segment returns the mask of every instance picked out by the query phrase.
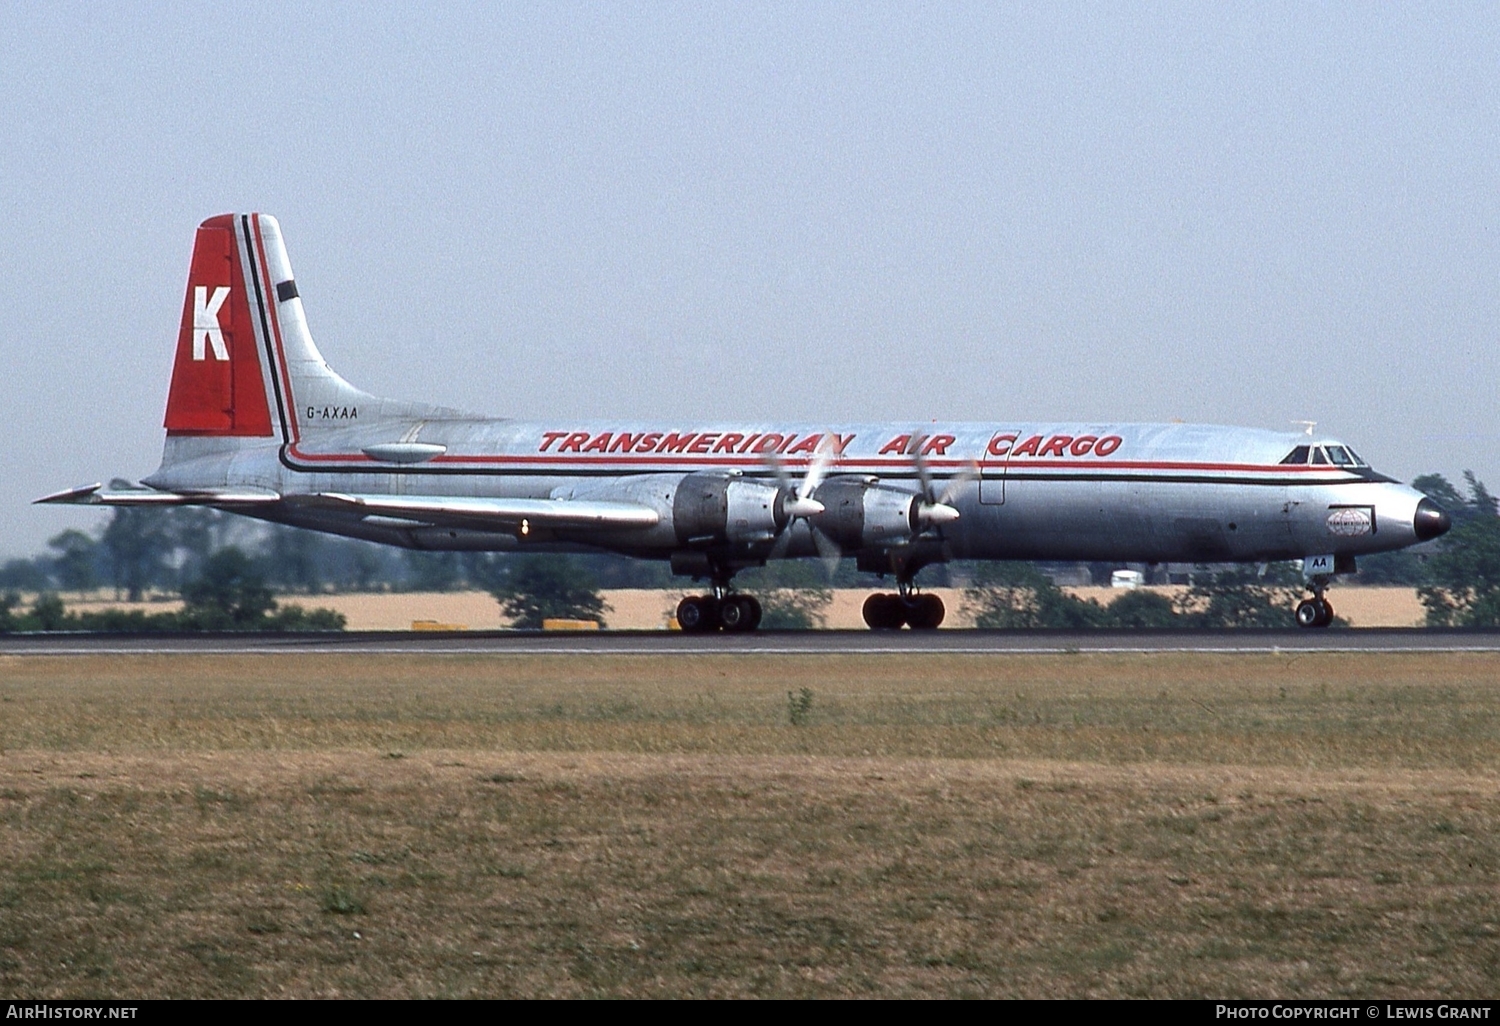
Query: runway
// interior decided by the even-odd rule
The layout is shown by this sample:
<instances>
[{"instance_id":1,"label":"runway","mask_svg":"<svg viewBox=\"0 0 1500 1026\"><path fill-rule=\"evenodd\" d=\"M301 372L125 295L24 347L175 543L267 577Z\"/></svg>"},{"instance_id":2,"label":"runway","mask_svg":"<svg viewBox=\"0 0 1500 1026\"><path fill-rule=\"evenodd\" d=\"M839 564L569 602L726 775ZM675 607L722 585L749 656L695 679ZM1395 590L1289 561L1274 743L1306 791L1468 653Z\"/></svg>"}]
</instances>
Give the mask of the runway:
<instances>
[{"instance_id":1,"label":"runway","mask_svg":"<svg viewBox=\"0 0 1500 1026\"><path fill-rule=\"evenodd\" d=\"M695 656L730 654L793 655L828 654L1067 654L1072 653L1483 652L1500 651L1500 630L1391 629L1331 630L998 631L960 630L927 632L815 631L760 632L742 635L696 635L662 631L620 632L351 632L307 634L222 634L143 635L37 634L0 636L0 656L124 655L129 654L335 654L564 655L672 655Z\"/></svg>"}]
</instances>

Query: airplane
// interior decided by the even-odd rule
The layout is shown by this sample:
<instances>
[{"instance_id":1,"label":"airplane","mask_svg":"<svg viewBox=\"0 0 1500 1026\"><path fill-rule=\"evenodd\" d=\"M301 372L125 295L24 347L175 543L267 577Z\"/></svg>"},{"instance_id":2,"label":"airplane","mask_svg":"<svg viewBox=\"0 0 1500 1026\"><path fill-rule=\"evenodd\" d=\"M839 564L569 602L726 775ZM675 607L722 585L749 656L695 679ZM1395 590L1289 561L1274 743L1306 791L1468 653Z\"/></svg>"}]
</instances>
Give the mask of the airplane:
<instances>
[{"instance_id":1,"label":"airplane","mask_svg":"<svg viewBox=\"0 0 1500 1026\"><path fill-rule=\"evenodd\" d=\"M1293 611L1298 626L1327 627L1334 613L1325 593L1335 574L1355 572L1358 555L1393 550L1438 537L1450 528L1449 515L1423 494L1375 471L1347 444L1331 437L1217 425L1034 422L809 424L648 420L592 423L563 418L528 423L367 394L331 370L314 343L277 219L266 214L212 216L197 229L167 402L162 465L139 483L93 484L47 495L36 502L121 506L205 506L278 523L415 549L514 552L608 552L669 561L673 573L707 583L707 592L682 598L676 617L684 631L754 631L761 618L760 602L732 587L736 572L780 559L853 556L859 569L894 579L896 591L871 594L862 612L871 629L935 629L946 617L942 601L915 583L920 569L952 560L1068 560L1122 563L1258 563L1301 559L1309 595Z\"/></svg>"}]
</instances>

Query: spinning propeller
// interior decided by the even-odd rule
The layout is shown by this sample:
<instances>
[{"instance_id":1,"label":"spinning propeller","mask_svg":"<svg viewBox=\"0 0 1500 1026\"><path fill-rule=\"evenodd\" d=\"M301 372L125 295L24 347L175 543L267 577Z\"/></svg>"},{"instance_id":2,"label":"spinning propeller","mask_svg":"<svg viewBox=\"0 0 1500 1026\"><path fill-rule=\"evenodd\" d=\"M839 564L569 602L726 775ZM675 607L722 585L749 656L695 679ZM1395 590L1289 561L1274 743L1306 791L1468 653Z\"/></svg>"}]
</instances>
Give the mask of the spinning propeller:
<instances>
[{"instance_id":1,"label":"spinning propeller","mask_svg":"<svg viewBox=\"0 0 1500 1026\"><path fill-rule=\"evenodd\" d=\"M817 520L827 509L815 496L837 454L832 435L825 434L809 462L804 478L799 483L793 481L775 453L764 453L765 461L775 475L785 496L783 509L787 515L787 522L780 530L768 558L782 558L790 544L792 531L798 518L806 521L813 542L831 578L844 552L840 543L819 527ZM914 500L911 541L932 530L940 537L942 527L959 519L961 513L951 503L965 486L980 475L977 462L973 462L949 479L939 493L922 451L928 436L914 435L902 453L911 463L920 482L920 491Z\"/></svg>"},{"instance_id":2,"label":"spinning propeller","mask_svg":"<svg viewBox=\"0 0 1500 1026\"><path fill-rule=\"evenodd\" d=\"M793 483L776 453L771 450L764 454L765 461L776 476L783 490L789 497L784 500L783 508L788 516L787 523L781 530L768 558L782 558L790 543L792 531L798 519L806 520L815 546L824 562L830 577L835 573L842 554L841 546L817 527L812 518L825 512L826 506L812 497L823 481L837 452L831 434L824 433L808 465L806 475L800 483Z\"/></svg>"},{"instance_id":3,"label":"spinning propeller","mask_svg":"<svg viewBox=\"0 0 1500 1026\"><path fill-rule=\"evenodd\" d=\"M914 433L903 454L911 460L922 487L921 498L916 515L923 530L930 528L939 528L960 519L960 512L950 504L966 484L980 476L977 461L972 461L959 473L950 479L941 493L935 493L934 483L921 450L928 437Z\"/></svg>"}]
</instances>

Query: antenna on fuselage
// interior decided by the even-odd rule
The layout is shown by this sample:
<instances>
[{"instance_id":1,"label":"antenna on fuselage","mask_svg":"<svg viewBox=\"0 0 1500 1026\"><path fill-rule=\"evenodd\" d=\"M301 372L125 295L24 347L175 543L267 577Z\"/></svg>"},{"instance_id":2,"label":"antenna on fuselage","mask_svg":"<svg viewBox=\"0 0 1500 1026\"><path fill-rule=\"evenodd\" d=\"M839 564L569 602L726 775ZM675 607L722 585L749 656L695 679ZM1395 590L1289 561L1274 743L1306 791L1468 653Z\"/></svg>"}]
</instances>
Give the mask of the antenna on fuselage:
<instances>
[{"instance_id":1,"label":"antenna on fuselage","mask_svg":"<svg viewBox=\"0 0 1500 1026\"><path fill-rule=\"evenodd\" d=\"M1291 423L1304 427L1304 434L1308 436L1312 436L1317 422L1310 420L1292 420Z\"/></svg>"}]
</instances>

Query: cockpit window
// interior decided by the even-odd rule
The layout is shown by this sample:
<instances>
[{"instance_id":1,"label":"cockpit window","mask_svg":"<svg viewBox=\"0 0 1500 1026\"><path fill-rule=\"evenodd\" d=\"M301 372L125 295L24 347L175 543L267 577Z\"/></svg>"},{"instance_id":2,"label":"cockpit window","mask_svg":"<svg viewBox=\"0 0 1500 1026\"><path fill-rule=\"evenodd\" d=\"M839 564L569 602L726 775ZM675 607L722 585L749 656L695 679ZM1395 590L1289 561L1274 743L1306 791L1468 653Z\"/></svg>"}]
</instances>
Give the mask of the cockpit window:
<instances>
[{"instance_id":1,"label":"cockpit window","mask_svg":"<svg viewBox=\"0 0 1500 1026\"><path fill-rule=\"evenodd\" d=\"M1323 447L1316 447L1312 449L1310 463L1326 465L1328 461L1324 454Z\"/></svg>"},{"instance_id":2,"label":"cockpit window","mask_svg":"<svg viewBox=\"0 0 1500 1026\"><path fill-rule=\"evenodd\" d=\"M1353 460L1348 453L1345 447L1337 445L1329 445L1327 449L1328 456L1333 464L1339 466L1349 466L1353 464Z\"/></svg>"},{"instance_id":3,"label":"cockpit window","mask_svg":"<svg viewBox=\"0 0 1500 1026\"><path fill-rule=\"evenodd\" d=\"M1369 466L1352 448L1345 447L1354 464L1358 466Z\"/></svg>"},{"instance_id":4,"label":"cockpit window","mask_svg":"<svg viewBox=\"0 0 1500 1026\"><path fill-rule=\"evenodd\" d=\"M1295 447L1280 463L1284 465L1304 465L1308 462L1309 446L1303 445Z\"/></svg>"}]
</instances>

